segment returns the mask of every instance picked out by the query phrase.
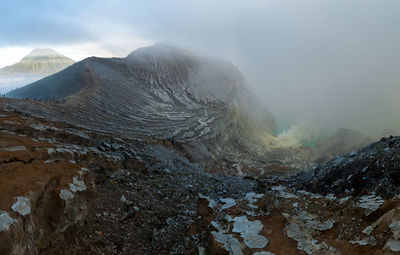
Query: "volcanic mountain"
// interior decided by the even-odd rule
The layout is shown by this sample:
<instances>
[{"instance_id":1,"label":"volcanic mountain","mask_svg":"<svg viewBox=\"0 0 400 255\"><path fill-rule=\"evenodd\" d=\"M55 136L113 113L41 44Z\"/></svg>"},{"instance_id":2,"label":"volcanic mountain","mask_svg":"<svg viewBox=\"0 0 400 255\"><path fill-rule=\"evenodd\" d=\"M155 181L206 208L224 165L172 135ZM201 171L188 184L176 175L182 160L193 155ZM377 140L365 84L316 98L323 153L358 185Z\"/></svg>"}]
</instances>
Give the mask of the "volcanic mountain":
<instances>
[{"instance_id":1,"label":"volcanic mountain","mask_svg":"<svg viewBox=\"0 0 400 255\"><path fill-rule=\"evenodd\" d=\"M7 66L1 69L0 70L0 89L3 91L8 91L13 88L19 87L25 85L49 75L53 74L69 66L75 62L51 49L44 49L36 48L22 59L21 61L13 65Z\"/></svg>"},{"instance_id":2,"label":"volcanic mountain","mask_svg":"<svg viewBox=\"0 0 400 255\"><path fill-rule=\"evenodd\" d=\"M0 75L17 75L32 74L47 75L55 73L74 63L74 61L70 59L51 49L47 48L42 49L40 48L36 48L22 59L21 61L13 65L7 66L1 69L0 70Z\"/></svg>"},{"instance_id":3,"label":"volcanic mountain","mask_svg":"<svg viewBox=\"0 0 400 255\"><path fill-rule=\"evenodd\" d=\"M241 174L241 169L255 162L254 157L261 158L272 138L277 124L269 111L262 106L258 100L250 91L243 77L235 66L226 61L198 56L185 50L163 43L135 50L125 58L88 58L67 68L62 71L7 94L11 98L26 98L44 101L35 103L19 100L14 107L37 115L65 121L95 130L121 134L165 139L173 145L179 144L193 161L200 163L210 170L228 168L235 174Z\"/></svg>"}]
</instances>

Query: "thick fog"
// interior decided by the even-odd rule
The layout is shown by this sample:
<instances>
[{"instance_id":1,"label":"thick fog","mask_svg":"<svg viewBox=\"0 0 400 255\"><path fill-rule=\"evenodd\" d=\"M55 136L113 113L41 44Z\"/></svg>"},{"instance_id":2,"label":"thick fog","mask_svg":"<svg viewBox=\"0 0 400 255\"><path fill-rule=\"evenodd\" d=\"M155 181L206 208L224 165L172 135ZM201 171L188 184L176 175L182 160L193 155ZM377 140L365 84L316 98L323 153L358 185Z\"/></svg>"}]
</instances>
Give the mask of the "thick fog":
<instances>
[{"instance_id":1,"label":"thick fog","mask_svg":"<svg viewBox=\"0 0 400 255\"><path fill-rule=\"evenodd\" d=\"M86 44L92 44L101 49L99 55L105 52L122 57L140 45L160 41L168 41L204 54L228 59L240 68L252 88L284 129L293 124L296 130L287 131L284 135L311 130L334 130L340 127L355 129L376 137L385 129L390 128L400 132L400 28L400 1L394 0L284 0L224 1L218 0L194 1L174 0L126 1L71 1L65 4L43 1L37 5L11 1L3 6L1 28L4 37L0 38L0 47L33 43L59 46ZM19 13L8 11L16 5L20 9Z\"/></svg>"}]
</instances>

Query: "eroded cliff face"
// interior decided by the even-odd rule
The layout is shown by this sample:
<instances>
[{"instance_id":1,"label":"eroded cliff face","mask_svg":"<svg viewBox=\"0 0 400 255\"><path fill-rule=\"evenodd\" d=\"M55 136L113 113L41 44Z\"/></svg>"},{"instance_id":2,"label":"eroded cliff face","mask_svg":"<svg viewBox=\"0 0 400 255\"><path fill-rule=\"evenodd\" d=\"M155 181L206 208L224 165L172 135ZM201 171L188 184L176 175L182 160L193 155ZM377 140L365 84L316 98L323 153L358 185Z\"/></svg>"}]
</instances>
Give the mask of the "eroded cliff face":
<instances>
[{"instance_id":1,"label":"eroded cliff face","mask_svg":"<svg viewBox=\"0 0 400 255\"><path fill-rule=\"evenodd\" d=\"M86 218L88 211L87 203L82 197L81 193L87 192L95 188L87 169L82 167L74 161L74 157L78 156L54 140L41 137L40 130L45 128L42 124L36 123L31 118L22 118L2 109L0 116L0 174L1 178L0 185L1 194L0 205L0 254L38 254L47 248L56 240L60 238L67 229L81 225ZM30 134L35 133L35 139Z\"/></svg>"}]
</instances>

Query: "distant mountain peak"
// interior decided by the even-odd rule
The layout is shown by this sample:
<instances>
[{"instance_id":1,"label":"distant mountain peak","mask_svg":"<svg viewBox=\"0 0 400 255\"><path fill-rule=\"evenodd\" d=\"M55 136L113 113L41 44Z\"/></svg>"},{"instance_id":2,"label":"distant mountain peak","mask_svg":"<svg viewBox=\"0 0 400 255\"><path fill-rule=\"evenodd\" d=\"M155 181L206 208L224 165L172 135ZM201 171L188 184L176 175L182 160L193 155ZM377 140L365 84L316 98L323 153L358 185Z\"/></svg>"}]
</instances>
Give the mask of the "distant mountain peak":
<instances>
[{"instance_id":1,"label":"distant mountain peak","mask_svg":"<svg viewBox=\"0 0 400 255\"><path fill-rule=\"evenodd\" d=\"M66 57L61 54L57 52L52 49L48 48L35 48L27 55L23 58L31 57L35 57L50 56L55 56Z\"/></svg>"},{"instance_id":2,"label":"distant mountain peak","mask_svg":"<svg viewBox=\"0 0 400 255\"><path fill-rule=\"evenodd\" d=\"M27 55L22 58L19 62L9 66L0 69L0 92L7 91L17 88L35 81L44 77L48 75L53 74L75 63L73 60L49 48L35 48Z\"/></svg>"},{"instance_id":3,"label":"distant mountain peak","mask_svg":"<svg viewBox=\"0 0 400 255\"><path fill-rule=\"evenodd\" d=\"M19 62L13 65L7 66L1 69L0 70L0 76L9 75L29 75L33 74L42 75L47 75L55 73L76 62L75 61L49 48L35 48Z\"/></svg>"}]
</instances>

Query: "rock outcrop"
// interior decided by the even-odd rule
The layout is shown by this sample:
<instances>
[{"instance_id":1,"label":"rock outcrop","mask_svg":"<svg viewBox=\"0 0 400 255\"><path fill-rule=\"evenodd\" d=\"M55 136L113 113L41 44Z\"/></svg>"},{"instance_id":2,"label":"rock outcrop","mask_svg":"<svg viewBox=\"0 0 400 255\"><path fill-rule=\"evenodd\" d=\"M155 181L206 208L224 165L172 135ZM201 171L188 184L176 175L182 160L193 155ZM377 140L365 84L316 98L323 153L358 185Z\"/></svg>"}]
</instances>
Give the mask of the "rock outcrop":
<instances>
[{"instance_id":1,"label":"rock outcrop","mask_svg":"<svg viewBox=\"0 0 400 255\"><path fill-rule=\"evenodd\" d=\"M20 132L24 129L35 131L35 127L28 127L21 124L21 119L12 114L3 111L0 116L0 174L1 178L0 185L1 194L0 205L0 254L37 254L48 247L53 242L61 237L68 228L78 226L84 222L88 212L87 202L82 199L81 193L93 189L88 172L74 161L73 153L61 150L59 143L39 137L35 139ZM23 119L25 125L31 122ZM15 130L12 126L20 130Z\"/></svg>"},{"instance_id":2,"label":"rock outcrop","mask_svg":"<svg viewBox=\"0 0 400 255\"><path fill-rule=\"evenodd\" d=\"M400 181L400 137L383 138L379 141L371 144L357 151L352 152L342 156L336 157L325 164L299 174L296 178L299 178L303 187L311 191L325 194L330 193L359 195L366 192L373 192L384 197L389 197L400 193L399 185Z\"/></svg>"},{"instance_id":3,"label":"rock outcrop","mask_svg":"<svg viewBox=\"0 0 400 255\"><path fill-rule=\"evenodd\" d=\"M351 152L359 149L373 142L373 139L359 132L349 129L340 128L335 133L330 136L320 140L316 145L315 150L315 162L319 164L325 163L336 156L341 156Z\"/></svg>"}]
</instances>

